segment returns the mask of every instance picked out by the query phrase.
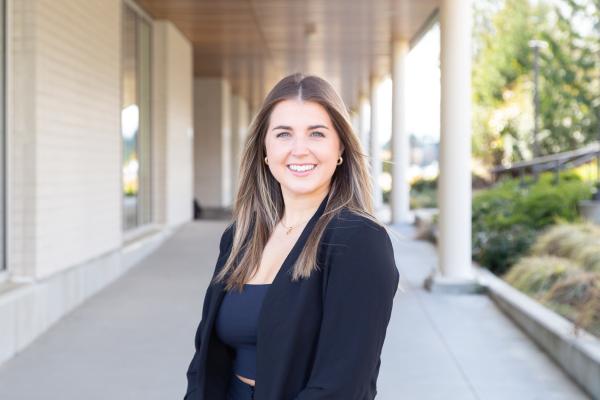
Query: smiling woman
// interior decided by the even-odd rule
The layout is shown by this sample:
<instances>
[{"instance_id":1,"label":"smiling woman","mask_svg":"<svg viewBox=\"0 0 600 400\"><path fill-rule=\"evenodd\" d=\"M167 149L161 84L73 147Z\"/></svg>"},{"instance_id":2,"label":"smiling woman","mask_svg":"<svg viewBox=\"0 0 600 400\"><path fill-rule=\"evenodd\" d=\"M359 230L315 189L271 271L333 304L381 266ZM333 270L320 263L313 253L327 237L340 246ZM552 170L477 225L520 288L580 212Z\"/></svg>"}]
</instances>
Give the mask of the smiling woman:
<instances>
[{"instance_id":1,"label":"smiling woman","mask_svg":"<svg viewBox=\"0 0 600 400\"><path fill-rule=\"evenodd\" d=\"M280 185L283 197L289 201L295 202L299 199L306 199L310 196L314 197L313 203L317 203L319 199L328 188L344 148L339 136L333 125L329 116L324 107L317 103L296 98L279 102L273 109L270 118L268 132L265 139L266 157L271 172ZM285 217L296 221L296 217L288 212ZM288 207L293 211L295 207Z\"/></svg>"},{"instance_id":2,"label":"smiling woman","mask_svg":"<svg viewBox=\"0 0 600 400\"><path fill-rule=\"evenodd\" d=\"M221 236L220 251L211 282L205 296L201 320L195 336L195 353L187 370L188 387L185 399L236 400L297 400L324 399L365 400L374 398L382 348L399 279L390 238L384 226L372 215L371 180L361 145L351 127L345 105L329 83L318 77L295 74L284 78L271 90L250 127L240 167L241 175L233 212L233 221Z\"/></svg>"}]
</instances>

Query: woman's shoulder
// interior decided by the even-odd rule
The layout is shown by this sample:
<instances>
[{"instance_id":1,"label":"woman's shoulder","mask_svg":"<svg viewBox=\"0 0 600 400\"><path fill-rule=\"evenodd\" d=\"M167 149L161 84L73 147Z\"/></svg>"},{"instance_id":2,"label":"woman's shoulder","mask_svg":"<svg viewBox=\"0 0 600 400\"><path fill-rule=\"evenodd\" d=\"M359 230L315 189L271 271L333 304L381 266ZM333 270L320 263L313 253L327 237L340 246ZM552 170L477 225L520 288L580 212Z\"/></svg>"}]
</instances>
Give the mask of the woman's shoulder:
<instances>
[{"instance_id":1,"label":"woman's shoulder","mask_svg":"<svg viewBox=\"0 0 600 400\"><path fill-rule=\"evenodd\" d=\"M375 234L387 233L387 230L384 224L380 222L373 216L365 212L354 211L348 208L344 207L333 217L327 226L326 230L337 233L340 236L345 236L351 234L353 234L358 231L365 234Z\"/></svg>"},{"instance_id":2,"label":"woman's shoulder","mask_svg":"<svg viewBox=\"0 0 600 400\"><path fill-rule=\"evenodd\" d=\"M392 244L386 226L374 217L368 214L351 210L347 208L344 208L333 217L326 227L324 237L326 242L345 246L363 246L373 243L386 246Z\"/></svg>"},{"instance_id":3,"label":"woman's shoulder","mask_svg":"<svg viewBox=\"0 0 600 400\"><path fill-rule=\"evenodd\" d=\"M329 271L341 271L352 276L359 277L358 281L369 282L378 282L371 287L377 287L384 282L397 282L399 274L395 264L394 250L387 226L370 215L343 208L340 213L333 218L327 227L323 242L323 261Z\"/></svg>"},{"instance_id":4,"label":"woman's shoulder","mask_svg":"<svg viewBox=\"0 0 600 400\"><path fill-rule=\"evenodd\" d=\"M220 239L220 243L219 247L221 252L225 252L226 251L230 248L233 241L233 237L235 232L235 221L231 221L228 225L223 232Z\"/></svg>"}]
</instances>

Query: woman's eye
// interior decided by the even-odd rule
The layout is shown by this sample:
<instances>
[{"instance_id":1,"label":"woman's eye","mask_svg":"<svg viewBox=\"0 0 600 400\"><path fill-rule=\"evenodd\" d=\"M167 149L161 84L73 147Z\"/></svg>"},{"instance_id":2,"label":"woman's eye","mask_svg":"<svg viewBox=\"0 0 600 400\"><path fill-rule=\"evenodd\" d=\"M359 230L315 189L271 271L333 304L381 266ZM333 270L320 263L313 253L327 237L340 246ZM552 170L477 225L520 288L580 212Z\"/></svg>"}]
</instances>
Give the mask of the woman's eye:
<instances>
[{"instance_id":1,"label":"woman's eye","mask_svg":"<svg viewBox=\"0 0 600 400\"><path fill-rule=\"evenodd\" d=\"M321 137L325 137L325 136L322 132L316 131L311 133ZM276 135L277 138L281 137L283 135L289 135L289 133L287 132L281 132Z\"/></svg>"}]
</instances>

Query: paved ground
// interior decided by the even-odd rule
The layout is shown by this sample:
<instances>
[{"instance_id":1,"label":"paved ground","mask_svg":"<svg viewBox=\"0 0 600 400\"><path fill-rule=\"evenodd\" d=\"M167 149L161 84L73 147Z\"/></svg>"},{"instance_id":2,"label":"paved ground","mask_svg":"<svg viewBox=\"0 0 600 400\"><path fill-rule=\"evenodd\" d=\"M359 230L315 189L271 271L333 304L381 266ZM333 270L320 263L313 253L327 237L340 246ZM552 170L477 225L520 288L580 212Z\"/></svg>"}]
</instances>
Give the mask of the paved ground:
<instances>
[{"instance_id":1,"label":"paved ground","mask_svg":"<svg viewBox=\"0 0 600 400\"><path fill-rule=\"evenodd\" d=\"M397 266L402 276L401 283L406 291L396 295L393 313L382 355L382 368L378 382L379 400L409 399L428 400L469 400L473 399L490 400L566 400L589 399L581 390L484 295L456 295L432 294L422 289L422 282L436 263L436 249L428 242L397 240L393 237ZM401 235L412 233L408 226L392 226L393 230Z\"/></svg>"},{"instance_id":2,"label":"paved ground","mask_svg":"<svg viewBox=\"0 0 600 400\"><path fill-rule=\"evenodd\" d=\"M193 351L193 336L200 316L204 291L210 278L217 257L219 237L226 225L216 220L188 224L158 250L123 277L62 319L24 351L0 367L0 400L128 400L181 399L185 390L185 372ZM397 294L382 357L377 400L396 400L545 399L587 399L561 371L483 295L431 295L420 288L421 282L435 263L435 249L428 243L393 239L397 263L405 290ZM401 235L411 232L409 226L397 226L393 229Z\"/></svg>"}]
</instances>

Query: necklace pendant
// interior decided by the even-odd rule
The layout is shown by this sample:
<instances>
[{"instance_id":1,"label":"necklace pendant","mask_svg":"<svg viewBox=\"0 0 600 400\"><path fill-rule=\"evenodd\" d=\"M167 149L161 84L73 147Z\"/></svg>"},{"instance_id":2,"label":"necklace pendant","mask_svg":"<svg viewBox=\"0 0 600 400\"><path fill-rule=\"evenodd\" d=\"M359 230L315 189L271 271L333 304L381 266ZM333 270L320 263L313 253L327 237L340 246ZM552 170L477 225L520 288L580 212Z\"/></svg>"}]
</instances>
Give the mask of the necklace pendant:
<instances>
[{"instance_id":1,"label":"necklace pendant","mask_svg":"<svg viewBox=\"0 0 600 400\"><path fill-rule=\"evenodd\" d=\"M293 227L289 227L291 228L287 228L286 234L290 234L291 231Z\"/></svg>"}]
</instances>

